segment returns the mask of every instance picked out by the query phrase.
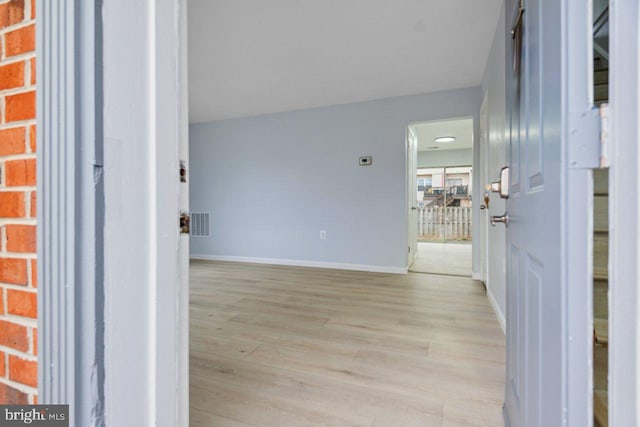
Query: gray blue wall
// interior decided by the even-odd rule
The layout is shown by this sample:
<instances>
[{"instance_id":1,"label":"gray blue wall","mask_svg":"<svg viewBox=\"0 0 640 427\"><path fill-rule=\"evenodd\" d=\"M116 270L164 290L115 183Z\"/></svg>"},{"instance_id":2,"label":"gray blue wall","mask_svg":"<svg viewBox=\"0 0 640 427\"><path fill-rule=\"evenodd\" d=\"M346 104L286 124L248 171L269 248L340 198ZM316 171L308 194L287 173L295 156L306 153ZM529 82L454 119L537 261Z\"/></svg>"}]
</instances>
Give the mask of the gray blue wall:
<instances>
[{"instance_id":1,"label":"gray blue wall","mask_svg":"<svg viewBox=\"0 0 640 427\"><path fill-rule=\"evenodd\" d=\"M471 166L473 163L473 149L469 148L469 149L446 150L438 151L435 150L431 151L422 151L418 152L418 168L441 167L464 166Z\"/></svg>"},{"instance_id":2,"label":"gray blue wall","mask_svg":"<svg viewBox=\"0 0 640 427\"><path fill-rule=\"evenodd\" d=\"M247 118L190 125L191 211L212 211L212 234L210 238L191 238L191 253L195 256L237 259L253 258L349 265L382 269L404 269L407 263L406 132L408 123L469 116L477 118L481 97L480 87L459 90L394 98ZM358 158L365 155L374 157L372 167L358 167ZM319 240L320 230L327 230L327 240Z\"/></svg>"}]
</instances>

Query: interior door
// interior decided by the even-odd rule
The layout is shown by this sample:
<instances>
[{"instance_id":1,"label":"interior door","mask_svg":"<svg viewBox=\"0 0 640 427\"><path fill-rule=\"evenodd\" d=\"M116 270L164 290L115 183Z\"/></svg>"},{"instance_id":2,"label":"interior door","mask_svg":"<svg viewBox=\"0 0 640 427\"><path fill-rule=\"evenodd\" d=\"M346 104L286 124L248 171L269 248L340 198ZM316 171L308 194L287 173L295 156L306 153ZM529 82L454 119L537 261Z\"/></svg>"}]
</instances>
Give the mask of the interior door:
<instances>
[{"instance_id":1,"label":"interior door","mask_svg":"<svg viewBox=\"0 0 640 427\"><path fill-rule=\"evenodd\" d=\"M566 213L565 190L565 124L563 120L563 32L566 28L563 2L555 0L507 0L506 63L508 135L506 142L510 172L508 181L509 194L506 204L508 223L506 231L507 281L507 365L505 415L509 426L537 427L564 425L566 399L565 356L566 331L563 270L563 219Z\"/></svg>"},{"instance_id":2,"label":"interior door","mask_svg":"<svg viewBox=\"0 0 640 427\"><path fill-rule=\"evenodd\" d=\"M407 266L410 267L413 263L417 254L418 224L417 189L417 137L413 128L409 126L407 132L407 198L408 228L408 255Z\"/></svg>"}]
</instances>

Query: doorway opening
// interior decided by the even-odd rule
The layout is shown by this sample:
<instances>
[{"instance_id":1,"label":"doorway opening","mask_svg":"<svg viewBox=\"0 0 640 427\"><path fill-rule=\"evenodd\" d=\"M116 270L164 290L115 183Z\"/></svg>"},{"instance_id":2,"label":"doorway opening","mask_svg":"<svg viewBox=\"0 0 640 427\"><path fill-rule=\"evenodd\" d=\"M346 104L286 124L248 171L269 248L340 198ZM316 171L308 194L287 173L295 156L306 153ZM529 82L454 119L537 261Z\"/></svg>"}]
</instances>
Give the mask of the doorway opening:
<instances>
[{"instance_id":1,"label":"doorway opening","mask_svg":"<svg viewBox=\"0 0 640 427\"><path fill-rule=\"evenodd\" d=\"M595 427L607 427L609 423L608 409L609 369L609 218L609 168L594 169L593 180L593 311L593 354L593 411ZM593 0L593 7L593 82L594 104L598 107L609 103L609 0Z\"/></svg>"},{"instance_id":2,"label":"doorway opening","mask_svg":"<svg viewBox=\"0 0 640 427\"><path fill-rule=\"evenodd\" d=\"M408 136L416 140L415 161L408 160L409 167L415 164L415 169L410 169L409 174L413 181L409 187L410 219L410 236L415 236L415 255L409 264L409 270L413 272L463 276L472 276L472 215L473 164L473 118L459 118L448 120L409 124Z\"/></svg>"}]
</instances>

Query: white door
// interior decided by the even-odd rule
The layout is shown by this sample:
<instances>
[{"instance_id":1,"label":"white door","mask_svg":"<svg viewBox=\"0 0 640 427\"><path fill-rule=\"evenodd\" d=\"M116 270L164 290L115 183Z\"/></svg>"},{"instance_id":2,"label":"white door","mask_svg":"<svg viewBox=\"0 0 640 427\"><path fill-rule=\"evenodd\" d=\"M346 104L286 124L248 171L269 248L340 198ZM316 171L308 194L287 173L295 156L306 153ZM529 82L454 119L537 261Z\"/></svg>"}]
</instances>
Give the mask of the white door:
<instances>
[{"instance_id":1,"label":"white door","mask_svg":"<svg viewBox=\"0 0 640 427\"><path fill-rule=\"evenodd\" d=\"M570 164L569 117L566 96L570 79L567 73L569 18L566 1L550 0L506 0L507 27L506 31L507 129L507 159L510 170L506 206L509 221L506 230L507 284L507 364L505 414L509 425L515 427L538 427L572 425L571 414L567 414L569 389L574 393L573 378L568 377L569 316L566 294L570 282L571 270L589 268L589 262L571 264L567 260L576 245L585 244L565 237L571 228L569 221L588 222L588 211L570 211L569 197L574 197L573 188L577 183L569 179ZM588 394L583 390L583 407L587 406ZM587 48L580 45L571 45L573 51ZM591 283L585 282L582 286L589 287ZM588 359L588 351L581 357Z\"/></svg>"},{"instance_id":2,"label":"white door","mask_svg":"<svg viewBox=\"0 0 640 427\"><path fill-rule=\"evenodd\" d=\"M412 126L409 126L407 132L407 198L408 228L408 256L407 267L411 266L415 260L417 251L418 218L417 195L417 137Z\"/></svg>"}]
</instances>

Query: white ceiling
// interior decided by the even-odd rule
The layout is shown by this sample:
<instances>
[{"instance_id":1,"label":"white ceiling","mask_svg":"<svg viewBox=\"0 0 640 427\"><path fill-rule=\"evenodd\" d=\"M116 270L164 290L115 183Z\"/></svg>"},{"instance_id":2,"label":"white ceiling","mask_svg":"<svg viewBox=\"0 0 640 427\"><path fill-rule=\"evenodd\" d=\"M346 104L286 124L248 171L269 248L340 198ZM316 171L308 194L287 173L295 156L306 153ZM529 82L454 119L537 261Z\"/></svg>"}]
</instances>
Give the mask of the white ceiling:
<instances>
[{"instance_id":1,"label":"white ceiling","mask_svg":"<svg viewBox=\"0 0 640 427\"><path fill-rule=\"evenodd\" d=\"M189 0L189 68L190 122L200 122L248 116L474 86L480 84L499 15L501 0Z\"/></svg>"},{"instance_id":2,"label":"white ceiling","mask_svg":"<svg viewBox=\"0 0 640 427\"><path fill-rule=\"evenodd\" d=\"M437 151L463 149L473 148L473 118L450 120L417 124L412 126L416 132L418 140L418 151ZM434 139L443 136L452 136L456 138L455 142L445 143L436 143Z\"/></svg>"}]
</instances>

